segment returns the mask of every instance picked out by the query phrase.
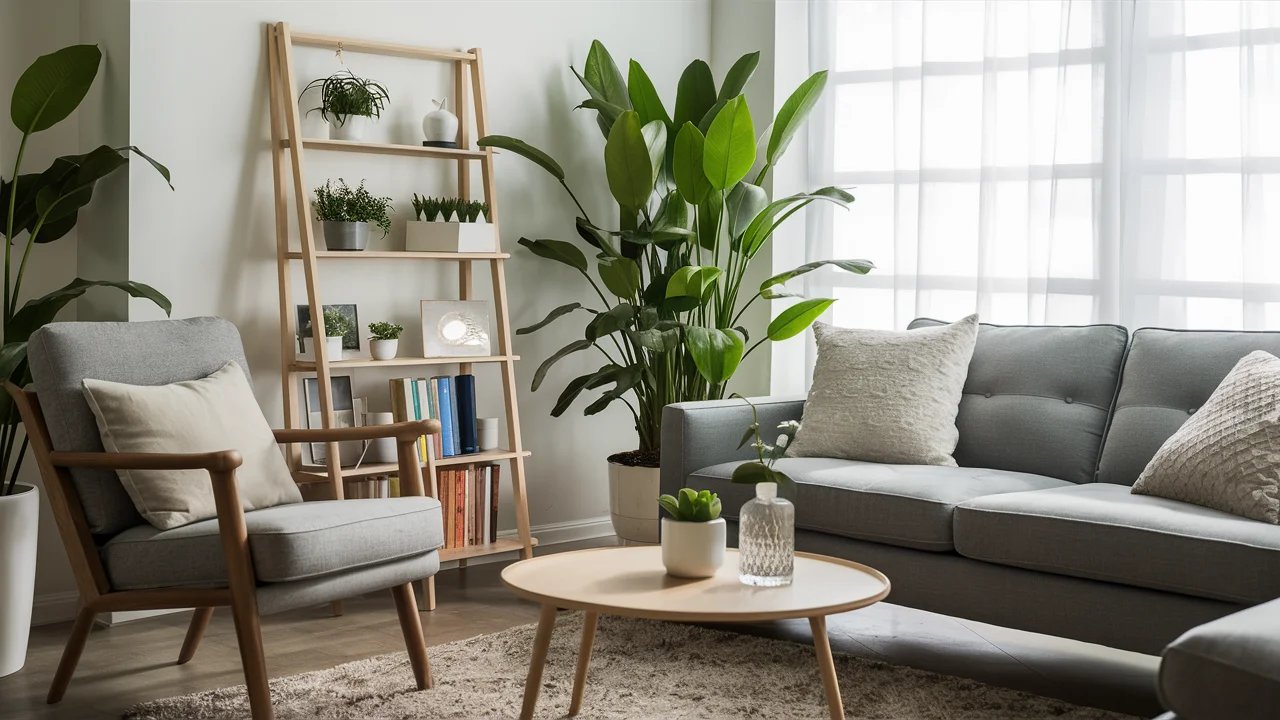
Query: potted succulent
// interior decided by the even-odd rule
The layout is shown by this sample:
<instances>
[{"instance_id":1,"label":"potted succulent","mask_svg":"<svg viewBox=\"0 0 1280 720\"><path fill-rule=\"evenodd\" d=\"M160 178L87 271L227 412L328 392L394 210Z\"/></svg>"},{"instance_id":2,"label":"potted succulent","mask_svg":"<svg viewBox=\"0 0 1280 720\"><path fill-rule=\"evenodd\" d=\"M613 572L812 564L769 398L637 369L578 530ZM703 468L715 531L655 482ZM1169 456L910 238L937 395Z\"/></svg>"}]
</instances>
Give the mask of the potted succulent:
<instances>
[{"instance_id":1,"label":"potted succulent","mask_svg":"<svg viewBox=\"0 0 1280 720\"><path fill-rule=\"evenodd\" d=\"M391 199L387 197L375 197L365 187L363 179L357 188L351 189L340 177L336 186L330 181L315 189L315 200L314 204L317 220L321 221L326 248L332 251L363 251L367 246L371 224L376 224L383 232L382 238L390 232L391 223L390 218Z\"/></svg>"},{"instance_id":2,"label":"potted succulent","mask_svg":"<svg viewBox=\"0 0 1280 720\"><path fill-rule=\"evenodd\" d=\"M669 575L690 578L704 578L713 576L724 561L726 542L726 522L720 517L721 502L716 494L706 490L697 491L682 487L677 497L661 495L657 503L671 515L661 520L661 542L663 563Z\"/></svg>"},{"instance_id":3,"label":"potted succulent","mask_svg":"<svg viewBox=\"0 0 1280 720\"><path fill-rule=\"evenodd\" d=\"M377 82L357 76L349 70L345 69L325 78L314 80L304 88L303 95L314 88L319 88L321 105L307 112L319 111L329 126L329 137L333 140L359 141L363 138L364 130L372 118L378 117L389 101L389 96L385 87Z\"/></svg>"},{"instance_id":4,"label":"potted succulent","mask_svg":"<svg viewBox=\"0 0 1280 720\"><path fill-rule=\"evenodd\" d=\"M390 360L395 358L398 350L398 340L404 329L400 324L384 322L369 323L368 328L371 334L370 347L371 356L376 360Z\"/></svg>"},{"instance_id":5,"label":"potted succulent","mask_svg":"<svg viewBox=\"0 0 1280 720\"><path fill-rule=\"evenodd\" d=\"M872 263L854 259L820 259L756 282L755 256L771 257L768 243L777 227L810 203L827 202L846 208L855 198L842 187L826 187L777 199L769 197L766 180L804 124L826 86L827 71L819 71L801 83L778 109L776 119L753 117L742 91L759 61L759 53L744 54L728 71L719 89L706 62L697 59L687 66L676 87L674 105L665 105L641 65L632 59L625 77L601 42L595 41L578 76L589 96L580 106L595 111L604 142L599 154L614 206L591 215L572 191L559 162L521 139L493 134L479 139L478 146L503 149L543 167L569 194L577 213L568 240L521 238L518 243L542 258L568 266L588 283L588 299L550 309L545 319L516 332L529 334L578 311L585 327L578 339L549 356L533 375L532 390L538 390L554 363L587 349L605 359L601 367L566 382L550 414L560 417L585 390L601 393L582 411L590 416L621 400L635 423L638 448L607 457L611 512L616 533L626 540L656 543L662 411L677 402L723 399L741 361L763 345L801 335L835 302L834 298L804 298L785 290L788 280L816 270L869 273ZM744 316L751 307L786 298L771 322L748 333ZM756 173L757 144L764 155Z\"/></svg>"},{"instance_id":6,"label":"potted succulent","mask_svg":"<svg viewBox=\"0 0 1280 720\"><path fill-rule=\"evenodd\" d=\"M490 253L497 251L497 241L493 226L488 220L489 204L479 201L470 201L460 198L447 198L419 197L415 192L413 199L416 220L406 223L406 249L410 251L445 252L467 252Z\"/></svg>"}]
</instances>

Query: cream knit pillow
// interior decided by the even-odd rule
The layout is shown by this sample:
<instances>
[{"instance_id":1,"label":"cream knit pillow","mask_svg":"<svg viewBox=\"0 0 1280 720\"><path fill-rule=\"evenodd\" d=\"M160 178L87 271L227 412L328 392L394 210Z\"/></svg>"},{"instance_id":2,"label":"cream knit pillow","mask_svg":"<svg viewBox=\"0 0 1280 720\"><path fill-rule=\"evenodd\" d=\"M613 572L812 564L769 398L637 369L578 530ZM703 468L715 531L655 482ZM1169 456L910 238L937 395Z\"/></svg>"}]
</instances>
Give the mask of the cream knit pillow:
<instances>
[{"instance_id":1,"label":"cream knit pillow","mask_svg":"<svg viewBox=\"0 0 1280 720\"><path fill-rule=\"evenodd\" d=\"M846 330L817 322L814 327L818 350L812 383L803 412L802 425L788 454L793 456L828 457L886 463L956 466L953 454L959 438L955 422L978 331L977 314L951 324L905 331Z\"/></svg>"},{"instance_id":2,"label":"cream knit pillow","mask_svg":"<svg viewBox=\"0 0 1280 720\"><path fill-rule=\"evenodd\" d=\"M1240 360L1199 410L1194 414L1161 446L1132 488L1132 493L1157 496L1198 505L1273 524L1280 522L1280 359L1264 351L1255 351Z\"/></svg>"}]
</instances>

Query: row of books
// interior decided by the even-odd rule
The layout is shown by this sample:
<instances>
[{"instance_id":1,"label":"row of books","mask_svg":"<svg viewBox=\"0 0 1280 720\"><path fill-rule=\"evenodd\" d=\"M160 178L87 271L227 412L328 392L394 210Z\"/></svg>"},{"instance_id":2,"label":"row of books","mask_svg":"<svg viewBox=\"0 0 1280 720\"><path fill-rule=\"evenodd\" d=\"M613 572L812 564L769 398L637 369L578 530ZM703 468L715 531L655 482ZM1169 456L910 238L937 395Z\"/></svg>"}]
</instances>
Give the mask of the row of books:
<instances>
[{"instance_id":1,"label":"row of books","mask_svg":"<svg viewBox=\"0 0 1280 720\"><path fill-rule=\"evenodd\" d=\"M476 421L475 379L470 373L456 376L437 376L429 378L397 378L389 380L393 418L397 422L410 420L435 419L441 421L442 433L431 436L431 443L424 437L419 444L419 459L425 461L431 451L435 459L479 452Z\"/></svg>"},{"instance_id":2,"label":"row of books","mask_svg":"<svg viewBox=\"0 0 1280 720\"><path fill-rule=\"evenodd\" d=\"M442 469L437 470L437 497L441 503L446 548L457 548L496 541L500 467L495 464L478 464Z\"/></svg>"},{"instance_id":3,"label":"row of books","mask_svg":"<svg viewBox=\"0 0 1280 720\"><path fill-rule=\"evenodd\" d=\"M348 499L371 499L395 497L399 497L398 482L392 483L396 478L389 476L375 476L367 478L348 478L344 480L344 496Z\"/></svg>"}]
</instances>

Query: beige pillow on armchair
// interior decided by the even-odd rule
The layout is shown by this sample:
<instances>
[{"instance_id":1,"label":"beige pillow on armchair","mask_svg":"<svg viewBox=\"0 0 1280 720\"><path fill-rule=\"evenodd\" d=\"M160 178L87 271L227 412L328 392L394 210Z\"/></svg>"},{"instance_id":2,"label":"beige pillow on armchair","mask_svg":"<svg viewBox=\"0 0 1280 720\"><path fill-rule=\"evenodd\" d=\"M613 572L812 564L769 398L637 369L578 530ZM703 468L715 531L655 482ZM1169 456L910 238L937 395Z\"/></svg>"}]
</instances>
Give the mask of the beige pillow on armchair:
<instances>
[{"instance_id":1,"label":"beige pillow on armchair","mask_svg":"<svg viewBox=\"0 0 1280 720\"><path fill-rule=\"evenodd\" d=\"M95 417L105 449L109 452L138 453L198 453L234 449L241 453L244 463L237 471L237 482L242 508L249 511L303 500L244 374L236 363L231 362L206 378L158 386L141 386L91 379L83 380L83 393ZM120 470L117 474L141 515L161 531L217 516L209 474L203 470Z\"/></svg>"}]
</instances>

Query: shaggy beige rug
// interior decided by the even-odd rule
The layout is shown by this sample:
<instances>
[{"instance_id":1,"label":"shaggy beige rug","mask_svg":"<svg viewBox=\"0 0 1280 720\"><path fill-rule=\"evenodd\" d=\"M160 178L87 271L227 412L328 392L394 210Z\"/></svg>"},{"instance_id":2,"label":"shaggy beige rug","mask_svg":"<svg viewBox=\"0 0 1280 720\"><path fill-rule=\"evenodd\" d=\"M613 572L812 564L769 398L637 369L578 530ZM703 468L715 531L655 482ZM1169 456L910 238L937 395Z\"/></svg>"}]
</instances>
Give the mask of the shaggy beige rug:
<instances>
[{"instance_id":1,"label":"shaggy beige rug","mask_svg":"<svg viewBox=\"0 0 1280 720\"><path fill-rule=\"evenodd\" d=\"M600 620L580 718L733 718L780 719L828 717L813 649L809 646L686 625L603 616ZM526 626L429 648L434 689L417 692L405 652L344 664L335 668L272 680L271 689L276 718L513 718L519 713L535 625ZM1047 718L1110 720L1129 717L967 680L838 654L835 659L846 714L850 718L980 720ZM537 708L538 718L563 718L568 710L582 615L562 613L556 624ZM243 685L155 701L134 706L126 716L138 720L249 717Z\"/></svg>"}]
</instances>

